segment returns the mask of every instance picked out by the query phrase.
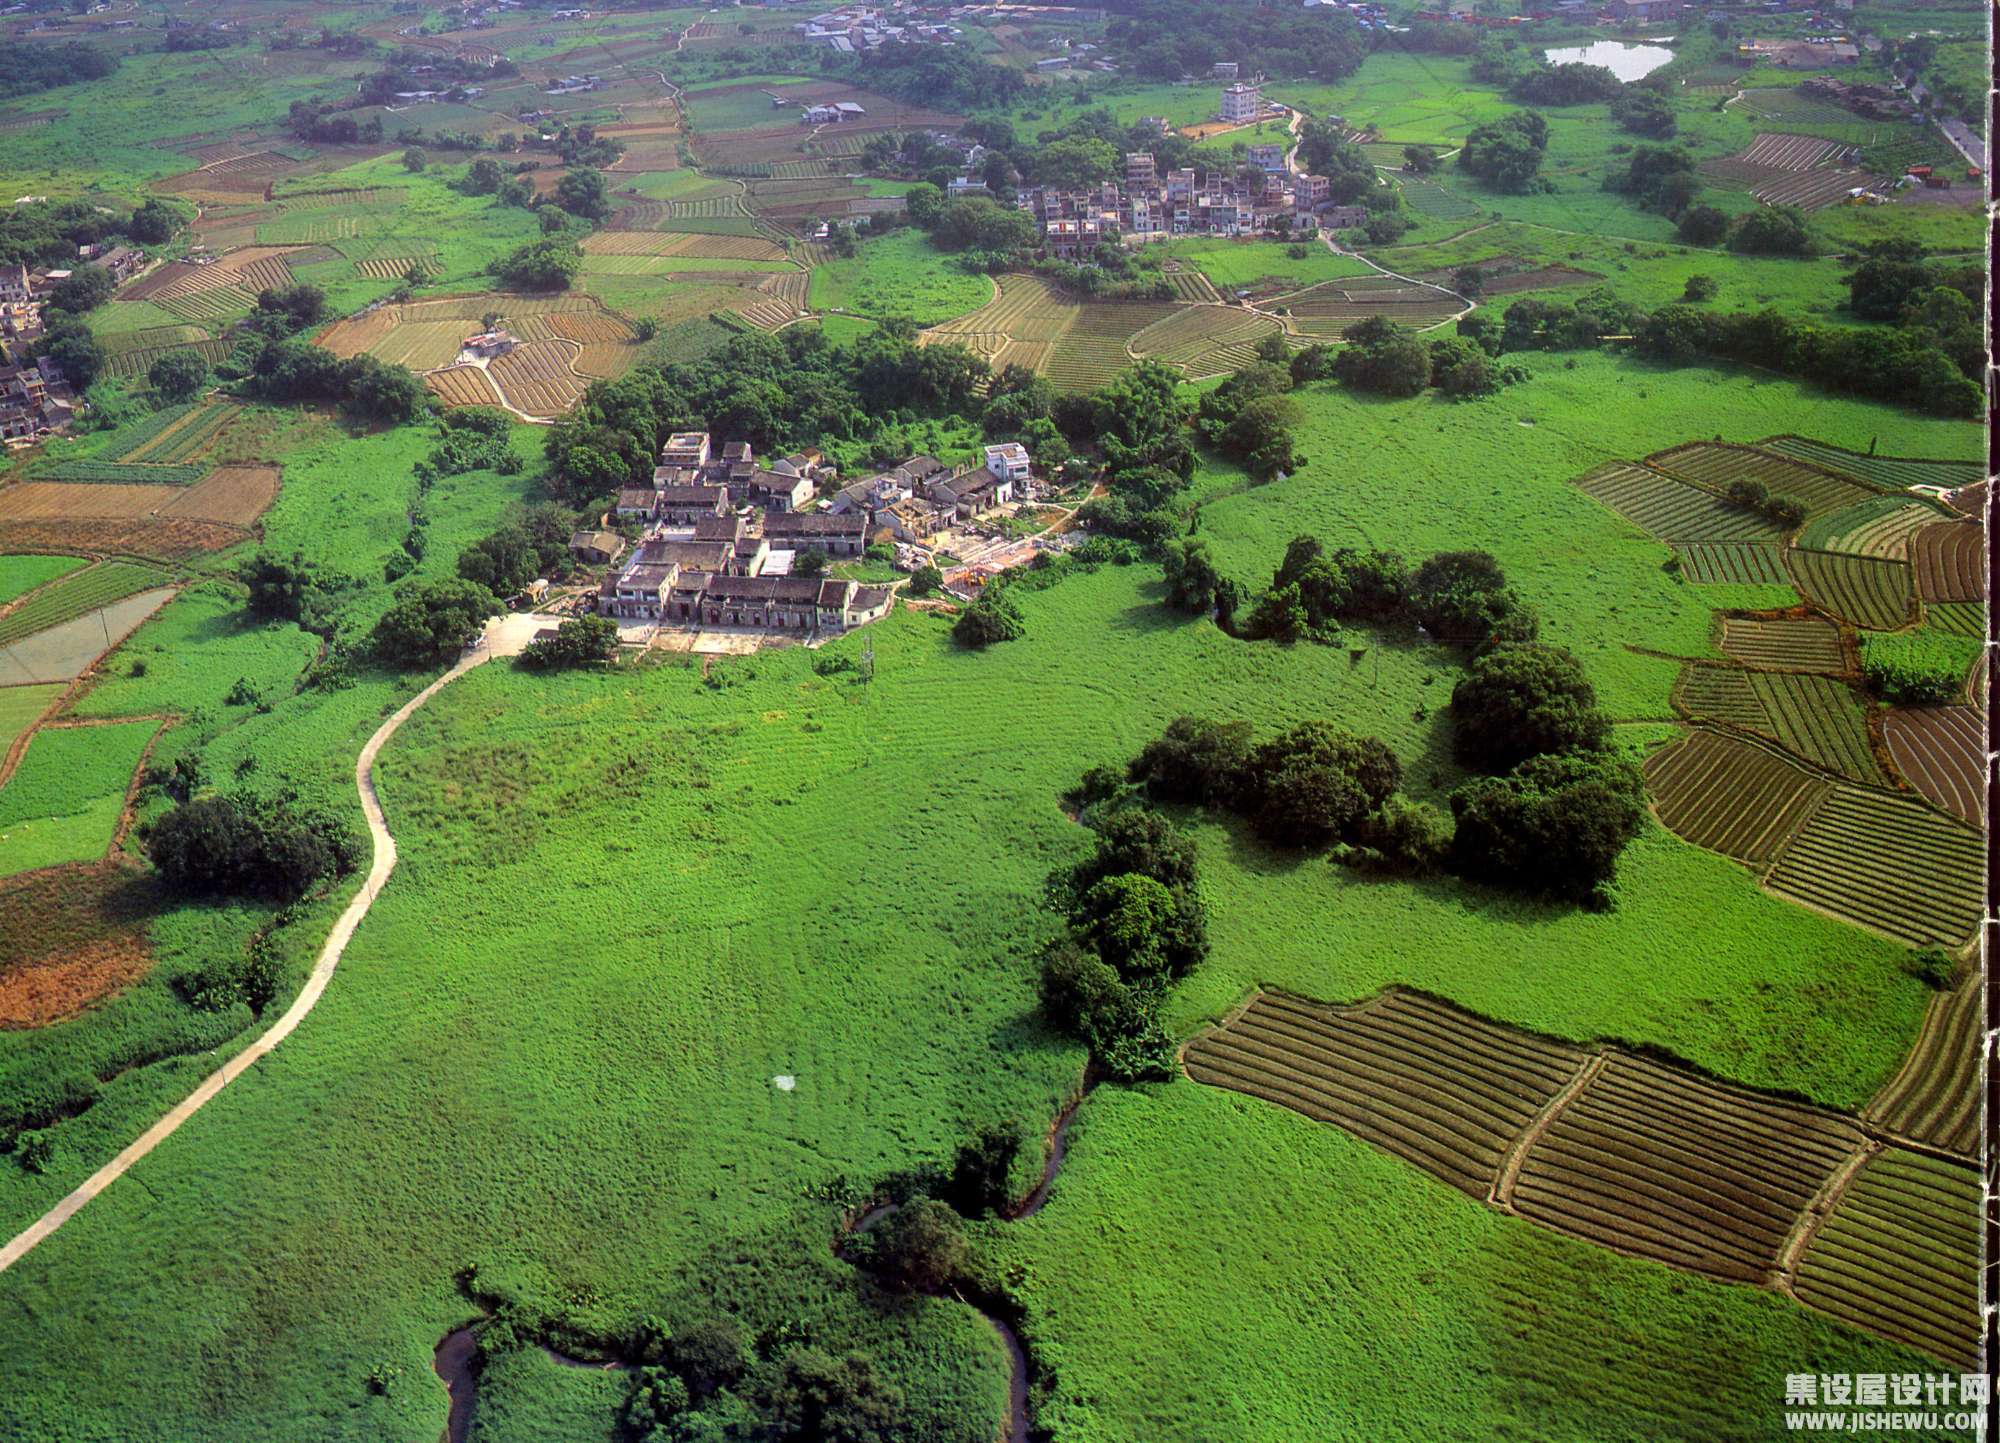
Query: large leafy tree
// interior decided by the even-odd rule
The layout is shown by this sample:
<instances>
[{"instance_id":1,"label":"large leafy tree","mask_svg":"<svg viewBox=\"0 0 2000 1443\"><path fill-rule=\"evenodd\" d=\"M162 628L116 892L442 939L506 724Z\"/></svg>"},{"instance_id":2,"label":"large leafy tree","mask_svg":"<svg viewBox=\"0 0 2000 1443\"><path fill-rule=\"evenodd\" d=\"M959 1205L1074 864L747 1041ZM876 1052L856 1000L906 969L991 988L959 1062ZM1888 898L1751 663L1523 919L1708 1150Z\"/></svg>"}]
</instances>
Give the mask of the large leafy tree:
<instances>
[{"instance_id":1,"label":"large leafy tree","mask_svg":"<svg viewBox=\"0 0 2000 1443\"><path fill-rule=\"evenodd\" d=\"M1531 756L1553 752L1602 750L1608 743L1611 723L1596 706L1595 693L1576 657L1562 648L1540 643L1501 646L1474 659L1468 674L1453 691L1454 754L1466 765L1493 772L1506 771Z\"/></svg>"}]
</instances>

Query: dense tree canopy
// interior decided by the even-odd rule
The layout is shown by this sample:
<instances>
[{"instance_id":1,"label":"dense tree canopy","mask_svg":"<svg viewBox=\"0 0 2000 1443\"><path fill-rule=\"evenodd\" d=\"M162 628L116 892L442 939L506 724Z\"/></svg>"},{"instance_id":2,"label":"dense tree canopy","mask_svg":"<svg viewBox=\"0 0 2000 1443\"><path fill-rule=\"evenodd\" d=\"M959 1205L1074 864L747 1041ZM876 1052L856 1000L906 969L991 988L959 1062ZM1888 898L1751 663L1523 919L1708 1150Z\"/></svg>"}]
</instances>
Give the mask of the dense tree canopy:
<instances>
[{"instance_id":1,"label":"dense tree canopy","mask_svg":"<svg viewBox=\"0 0 2000 1443\"><path fill-rule=\"evenodd\" d=\"M1483 771L1501 772L1536 754L1577 750L1599 750L1608 744L1611 723L1596 707L1595 693L1576 658L1566 650L1545 644L1531 643L1498 647L1473 659L1468 676L1453 689L1452 708L1454 750L1460 762Z\"/></svg>"},{"instance_id":2,"label":"dense tree canopy","mask_svg":"<svg viewBox=\"0 0 2000 1443\"><path fill-rule=\"evenodd\" d=\"M1498 191L1520 194L1534 190L1539 183L1538 173L1547 144L1547 123L1534 111L1518 111L1472 128L1457 158L1457 165Z\"/></svg>"},{"instance_id":3,"label":"dense tree canopy","mask_svg":"<svg viewBox=\"0 0 2000 1443\"><path fill-rule=\"evenodd\" d=\"M290 794L272 796L245 792L185 801L152 824L146 835L147 854L170 889L187 896L255 896L291 902L322 877L342 875L352 870L362 856L362 845L346 822L328 810L303 803Z\"/></svg>"}]
</instances>

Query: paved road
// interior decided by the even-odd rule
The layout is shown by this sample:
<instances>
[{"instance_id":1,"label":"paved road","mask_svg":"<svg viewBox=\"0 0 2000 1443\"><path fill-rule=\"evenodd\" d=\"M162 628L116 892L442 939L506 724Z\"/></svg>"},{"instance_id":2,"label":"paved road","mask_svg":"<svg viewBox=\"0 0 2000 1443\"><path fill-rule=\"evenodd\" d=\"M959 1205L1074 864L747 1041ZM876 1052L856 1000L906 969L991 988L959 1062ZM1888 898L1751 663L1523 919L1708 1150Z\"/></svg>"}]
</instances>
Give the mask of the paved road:
<instances>
[{"instance_id":1,"label":"paved road","mask_svg":"<svg viewBox=\"0 0 2000 1443\"><path fill-rule=\"evenodd\" d=\"M411 715L457 677L494 657L518 654L541 626L553 624L555 618L520 613L491 621L485 635L450 670L426 687L382 724L364 746L356 762L356 782L373 845L373 861L364 885L337 920L302 991L274 1025L208 1077L188 1096L24 1231L0 1247L0 1273L31 1251L167 1138L230 1083L292 1033L323 996L348 943L395 867L396 849L376 793L373 771L378 751Z\"/></svg>"}]
</instances>

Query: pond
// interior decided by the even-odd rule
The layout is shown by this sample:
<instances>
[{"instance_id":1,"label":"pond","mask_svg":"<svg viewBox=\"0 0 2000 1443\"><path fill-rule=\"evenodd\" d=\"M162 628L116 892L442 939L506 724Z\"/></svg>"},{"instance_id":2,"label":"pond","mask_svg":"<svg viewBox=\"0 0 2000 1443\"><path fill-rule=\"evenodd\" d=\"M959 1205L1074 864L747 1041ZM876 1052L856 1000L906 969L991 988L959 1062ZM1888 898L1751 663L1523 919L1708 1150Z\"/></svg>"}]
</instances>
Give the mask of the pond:
<instances>
[{"instance_id":1,"label":"pond","mask_svg":"<svg viewBox=\"0 0 2000 1443\"><path fill-rule=\"evenodd\" d=\"M1543 53L1550 65L1580 63L1608 68L1623 82L1635 81L1667 64L1674 58L1672 50L1659 45L1638 45L1615 41L1598 41L1586 46L1549 49Z\"/></svg>"}]
</instances>

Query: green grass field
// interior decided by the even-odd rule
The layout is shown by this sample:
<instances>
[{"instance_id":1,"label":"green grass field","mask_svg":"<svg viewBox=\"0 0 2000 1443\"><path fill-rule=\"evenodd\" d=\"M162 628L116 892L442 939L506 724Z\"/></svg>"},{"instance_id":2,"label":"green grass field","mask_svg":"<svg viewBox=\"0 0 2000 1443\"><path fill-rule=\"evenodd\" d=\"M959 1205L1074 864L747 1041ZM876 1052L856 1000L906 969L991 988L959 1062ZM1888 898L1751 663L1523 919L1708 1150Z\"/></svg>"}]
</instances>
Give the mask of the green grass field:
<instances>
[{"instance_id":1,"label":"green grass field","mask_svg":"<svg viewBox=\"0 0 2000 1443\"><path fill-rule=\"evenodd\" d=\"M1165 252L1204 272L1222 292L1271 280L1292 287L1302 287L1326 280L1373 273L1371 266L1353 257L1336 255L1316 239L1296 243L1306 249L1303 256L1290 255L1291 245L1268 240L1239 240L1222 237L1195 237L1168 242Z\"/></svg>"},{"instance_id":2,"label":"green grass field","mask_svg":"<svg viewBox=\"0 0 2000 1443\"><path fill-rule=\"evenodd\" d=\"M0 792L0 876L63 862L101 857L109 846L139 756L158 728L157 721L133 721L98 727L43 728L33 737L19 766Z\"/></svg>"},{"instance_id":3,"label":"green grass field","mask_svg":"<svg viewBox=\"0 0 2000 1443\"><path fill-rule=\"evenodd\" d=\"M63 556L13 555L0 558L0 605L11 603L30 591L74 570L85 563L82 558Z\"/></svg>"},{"instance_id":4,"label":"green grass field","mask_svg":"<svg viewBox=\"0 0 2000 1443\"><path fill-rule=\"evenodd\" d=\"M902 229L881 237L862 241L856 255L814 268L808 297L813 310L845 310L872 319L907 316L921 326L932 325L978 308L994 296L991 280L958 269L949 255L936 249L920 231Z\"/></svg>"}]
</instances>

